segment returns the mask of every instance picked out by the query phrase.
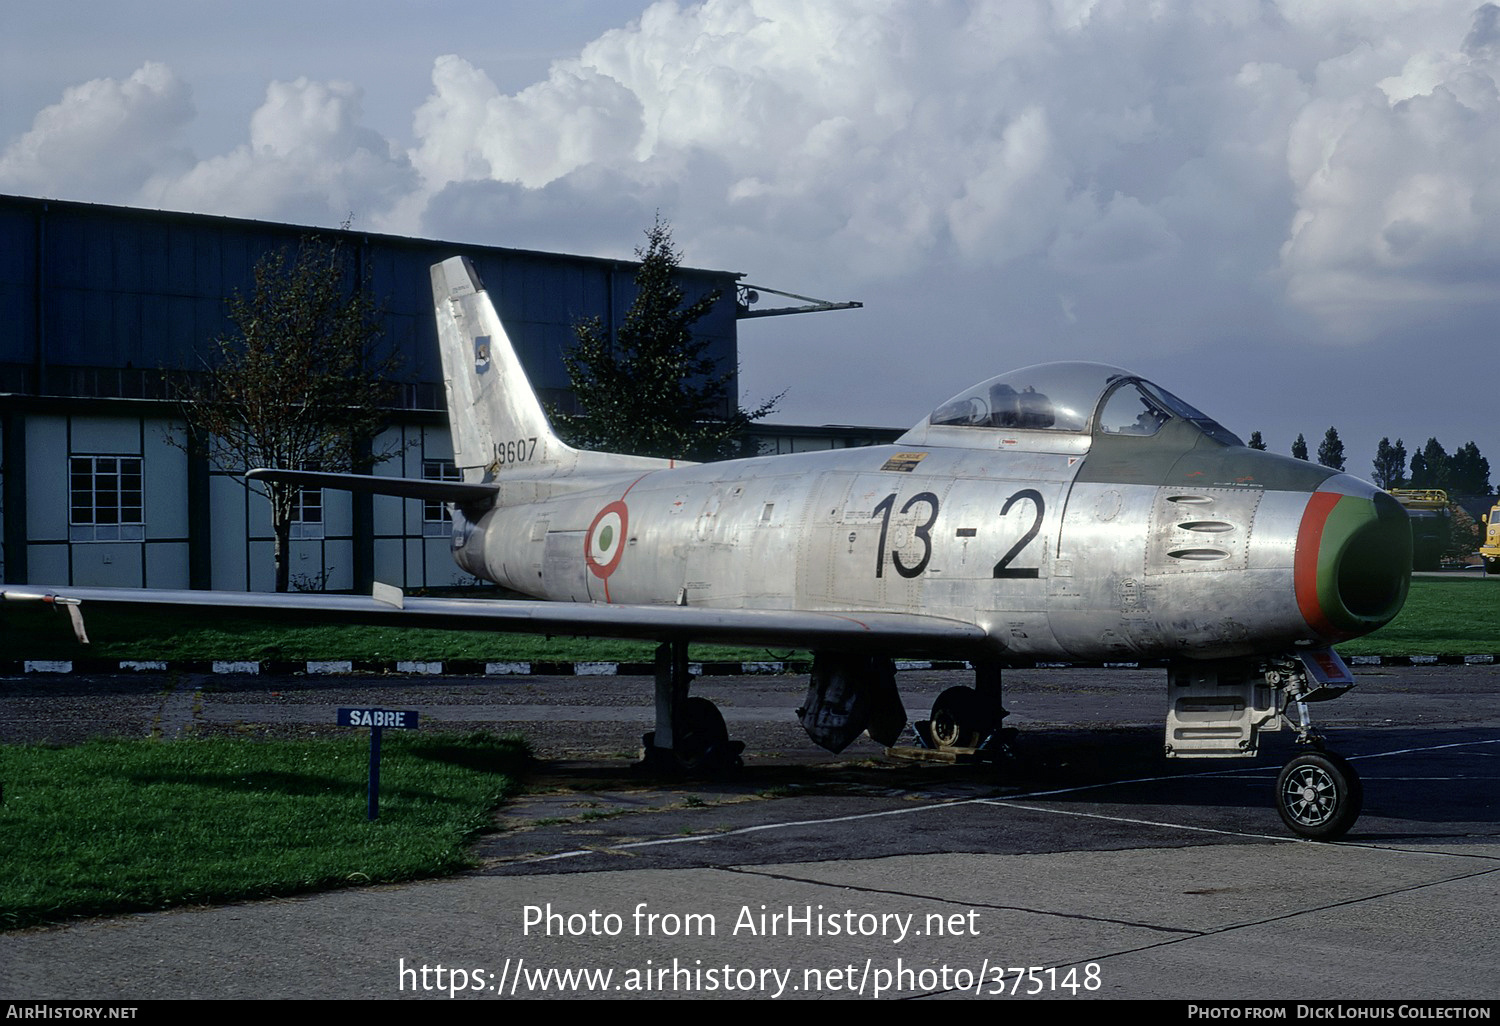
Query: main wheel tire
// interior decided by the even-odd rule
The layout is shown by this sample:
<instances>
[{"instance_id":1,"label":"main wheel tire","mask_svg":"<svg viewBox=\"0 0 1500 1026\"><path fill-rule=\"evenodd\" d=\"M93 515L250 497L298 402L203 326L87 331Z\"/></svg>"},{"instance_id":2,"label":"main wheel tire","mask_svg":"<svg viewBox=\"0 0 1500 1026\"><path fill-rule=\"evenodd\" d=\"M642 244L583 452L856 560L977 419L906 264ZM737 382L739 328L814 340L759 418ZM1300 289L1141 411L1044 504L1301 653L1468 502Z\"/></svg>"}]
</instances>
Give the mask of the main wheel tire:
<instances>
[{"instance_id":1,"label":"main wheel tire","mask_svg":"<svg viewBox=\"0 0 1500 1026\"><path fill-rule=\"evenodd\" d=\"M941 748L972 748L978 745L985 731L982 706L978 694L974 689L964 686L954 686L942 692L934 703L930 716L930 731L934 742Z\"/></svg>"},{"instance_id":2,"label":"main wheel tire","mask_svg":"<svg viewBox=\"0 0 1500 1026\"><path fill-rule=\"evenodd\" d=\"M728 745L727 727L722 715L713 702L700 696L686 698L678 712L673 750L678 764L683 770L698 771L714 765L716 759L724 758Z\"/></svg>"},{"instance_id":3,"label":"main wheel tire","mask_svg":"<svg viewBox=\"0 0 1500 1026\"><path fill-rule=\"evenodd\" d=\"M1306 752L1289 761L1279 774L1276 785L1276 803L1279 814L1289 829L1300 836L1317 840L1337 840L1351 828L1362 810L1362 785L1356 772L1342 757L1324 752Z\"/></svg>"}]
</instances>

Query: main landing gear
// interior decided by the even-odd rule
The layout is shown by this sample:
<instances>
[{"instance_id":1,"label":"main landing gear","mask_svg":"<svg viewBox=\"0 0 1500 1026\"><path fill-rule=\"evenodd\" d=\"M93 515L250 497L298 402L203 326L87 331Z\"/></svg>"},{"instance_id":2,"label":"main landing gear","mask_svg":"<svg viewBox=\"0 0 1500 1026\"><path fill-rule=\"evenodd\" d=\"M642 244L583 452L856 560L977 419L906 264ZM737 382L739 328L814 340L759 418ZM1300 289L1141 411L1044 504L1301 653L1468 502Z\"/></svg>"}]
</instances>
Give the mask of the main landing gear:
<instances>
[{"instance_id":1,"label":"main landing gear","mask_svg":"<svg viewBox=\"0 0 1500 1026\"><path fill-rule=\"evenodd\" d=\"M687 695L692 679L688 666L686 642L660 643L655 654L656 702L656 729L643 735L642 767L657 771L677 773L709 773L740 767L743 742L731 741L722 715L713 702L701 697Z\"/></svg>"},{"instance_id":2,"label":"main landing gear","mask_svg":"<svg viewBox=\"0 0 1500 1026\"><path fill-rule=\"evenodd\" d=\"M1001 665L992 661L975 661L975 687L957 686L944 690L935 701L928 720L915 723L914 728L929 758L937 757L949 762L964 759L989 760L1012 757L1016 730L1001 726L1008 713L1001 703ZM915 754L904 750L900 754Z\"/></svg>"}]
</instances>

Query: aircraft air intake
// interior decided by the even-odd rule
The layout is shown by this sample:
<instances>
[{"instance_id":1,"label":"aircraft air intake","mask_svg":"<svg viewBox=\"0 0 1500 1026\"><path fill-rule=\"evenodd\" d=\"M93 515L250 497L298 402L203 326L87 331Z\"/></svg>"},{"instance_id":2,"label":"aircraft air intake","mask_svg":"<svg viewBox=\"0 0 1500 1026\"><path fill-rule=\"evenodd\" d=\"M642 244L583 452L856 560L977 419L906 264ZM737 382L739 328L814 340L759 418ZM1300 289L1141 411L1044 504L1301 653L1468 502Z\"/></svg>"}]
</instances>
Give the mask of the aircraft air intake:
<instances>
[{"instance_id":1,"label":"aircraft air intake","mask_svg":"<svg viewBox=\"0 0 1500 1026\"><path fill-rule=\"evenodd\" d=\"M1401 610L1409 584L1412 546L1409 522L1404 510L1391 496L1378 491L1368 496L1319 491L1313 494L1303 515L1297 539L1295 563L1296 594L1300 610L1310 626L1332 641L1367 634L1388 622Z\"/></svg>"}]
</instances>

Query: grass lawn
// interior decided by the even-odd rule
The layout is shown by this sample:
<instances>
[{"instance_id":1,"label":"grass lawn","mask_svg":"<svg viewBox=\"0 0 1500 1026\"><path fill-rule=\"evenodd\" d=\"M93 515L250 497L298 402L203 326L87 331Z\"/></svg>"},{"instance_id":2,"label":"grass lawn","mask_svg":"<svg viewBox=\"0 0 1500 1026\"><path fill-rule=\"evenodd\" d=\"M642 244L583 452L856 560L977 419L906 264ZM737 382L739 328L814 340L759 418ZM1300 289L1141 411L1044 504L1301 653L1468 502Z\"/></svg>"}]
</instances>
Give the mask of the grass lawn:
<instances>
[{"instance_id":1,"label":"grass lawn","mask_svg":"<svg viewBox=\"0 0 1500 1026\"><path fill-rule=\"evenodd\" d=\"M1337 650L1344 655L1462 655L1500 653L1500 579L1413 577L1407 603L1396 619L1372 635L1339 645Z\"/></svg>"},{"instance_id":2,"label":"grass lawn","mask_svg":"<svg viewBox=\"0 0 1500 1026\"><path fill-rule=\"evenodd\" d=\"M378 820L367 821L368 737L295 742L216 740L167 742L96 740L75 747L0 746L0 837L0 929L106 913L284 895L348 885L407 880L444 874L471 864L467 845L490 824L491 812L512 792L527 755L523 741L486 734L464 736L388 730L384 736Z\"/></svg>"}]
</instances>

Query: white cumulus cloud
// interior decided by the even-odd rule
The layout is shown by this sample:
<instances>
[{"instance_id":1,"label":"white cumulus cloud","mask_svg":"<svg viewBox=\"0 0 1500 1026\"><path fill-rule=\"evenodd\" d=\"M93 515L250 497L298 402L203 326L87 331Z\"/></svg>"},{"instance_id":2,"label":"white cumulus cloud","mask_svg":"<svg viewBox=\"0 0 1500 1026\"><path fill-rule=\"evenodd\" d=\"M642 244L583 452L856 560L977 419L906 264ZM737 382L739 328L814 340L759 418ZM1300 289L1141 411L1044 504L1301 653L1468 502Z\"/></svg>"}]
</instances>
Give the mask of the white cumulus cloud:
<instances>
[{"instance_id":1,"label":"white cumulus cloud","mask_svg":"<svg viewBox=\"0 0 1500 1026\"><path fill-rule=\"evenodd\" d=\"M351 214L361 218L377 217L416 187L417 178L407 159L379 134L361 124L361 90L348 83L301 80L271 83L264 102L251 117L248 142L227 154L199 162L184 174L160 174L142 189L157 205L255 218L285 219L316 224L338 223Z\"/></svg>"},{"instance_id":2,"label":"white cumulus cloud","mask_svg":"<svg viewBox=\"0 0 1500 1026\"><path fill-rule=\"evenodd\" d=\"M193 158L179 143L181 130L195 114L188 87L163 63L147 63L123 81L101 78L67 89L59 102L37 113L31 128L0 152L0 190L15 193L106 202L130 202L145 181L164 170L187 167Z\"/></svg>"},{"instance_id":3,"label":"white cumulus cloud","mask_svg":"<svg viewBox=\"0 0 1500 1026\"><path fill-rule=\"evenodd\" d=\"M1490 303L1500 281L1500 137L1500 70L1494 44L1498 8L1488 3L1475 12L1468 33L1454 32L1450 50L1426 50L1409 55L1397 71L1355 89L1348 86L1309 103L1292 125L1288 162L1298 209L1280 258L1291 301L1316 313L1332 329L1355 340L1392 327L1393 320L1415 322L1458 304Z\"/></svg>"}]
</instances>

